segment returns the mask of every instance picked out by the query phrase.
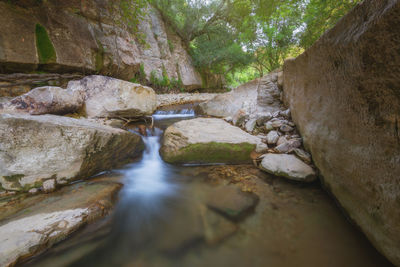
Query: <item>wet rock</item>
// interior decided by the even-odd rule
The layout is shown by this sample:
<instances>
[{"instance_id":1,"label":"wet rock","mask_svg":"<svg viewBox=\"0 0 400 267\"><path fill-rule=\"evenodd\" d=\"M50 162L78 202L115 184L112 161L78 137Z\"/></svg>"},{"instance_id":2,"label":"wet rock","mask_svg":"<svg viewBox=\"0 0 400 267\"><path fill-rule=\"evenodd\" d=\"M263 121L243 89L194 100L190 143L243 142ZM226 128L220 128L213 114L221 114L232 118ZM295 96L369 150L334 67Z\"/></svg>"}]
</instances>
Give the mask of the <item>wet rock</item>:
<instances>
[{"instance_id":1,"label":"wet rock","mask_svg":"<svg viewBox=\"0 0 400 267\"><path fill-rule=\"evenodd\" d=\"M250 120L246 122L245 127L246 131L251 133L251 131L252 133L256 125L256 119L250 119Z\"/></svg>"},{"instance_id":2,"label":"wet rock","mask_svg":"<svg viewBox=\"0 0 400 267\"><path fill-rule=\"evenodd\" d=\"M139 117L147 115L152 115L157 106L156 95L152 88L109 77L96 75L89 76L77 81L72 81L68 83L68 90L85 92L85 109L87 117L92 118L100 117L101 118L116 118L120 117L129 118Z\"/></svg>"},{"instance_id":3,"label":"wet rock","mask_svg":"<svg viewBox=\"0 0 400 267\"><path fill-rule=\"evenodd\" d=\"M71 180L86 178L97 173L120 165L138 155L143 150L143 143L139 136L129 132L97 124L84 119L76 119L51 115L42 115L34 116L23 114L0 114L0 163L0 182L3 188L8 190L27 191L32 188L40 188L43 182L49 179L56 179L57 183Z\"/></svg>"},{"instance_id":4,"label":"wet rock","mask_svg":"<svg viewBox=\"0 0 400 267\"><path fill-rule=\"evenodd\" d=\"M233 185L228 185L226 186L217 186L213 188L207 193L206 202L207 206L213 210L219 213L232 220L237 221L243 219L247 215L254 210L255 207L258 203L258 198L255 194L247 192L242 192L237 186Z\"/></svg>"},{"instance_id":5,"label":"wet rock","mask_svg":"<svg viewBox=\"0 0 400 267\"><path fill-rule=\"evenodd\" d=\"M204 234L205 240L208 245L214 245L219 243L230 236L234 234L238 229L237 225L215 212L211 210L204 207L203 209L204 225Z\"/></svg>"},{"instance_id":6,"label":"wet rock","mask_svg":"<svg viewBox=\"0 0 400 267\"><path fill-rule=\"evenodd\" d=\"M61 114L73 113L82 108L84 97L83 92L63 89L59 87L46 86L36 88L21 96L12 99L7 103L3 104L5 105L4 109L8 112L25 112L33 115L48 114Z\"/></svg>"},{"instance_id":7,"label":"wet rock","mask_svg":"<svg viewBox=\"0 0 400 267\"><path fill-rule=\"evenodd\" d=\"M280 137L279 133L276 131L270 131L267 136L267 143L271 145L275 145Z\"/></svg>"},{"instance_id":8,"label":"wet rock","mask_svg":"<svg viewBox=\"0 0 400 267\"><path fill-rule=\"evenodd\" d=\"M250 153L256 148L257 144L261 142L260 139L249 134L237 127L233 126L221 119L207 118L199 118L195 119L180 121L167 128L163 137L163 143L160 151L164 160L171 163L251 163Z\"/></svg>"},{"instance_id":9,"label":"wet rock","mask_svg":"<svg viewBox=\"0 0 400 267\"><path fill-rule=\"evenodd\" d=\"M294 155L278 154L270 154L272 153L264 155L264 156L260 166L261 169L265 171L274 175L287 178L291 180L306 182L312 182L317 178L315 173L313 169L295 156Z\"/></svg>"},{"instance_id":10,"label":"wet rock","mask_svg":"<svg viewBox=\"0 0 400 267\"><path fill-rule=\"evenodd\" d=\"M43 182L43 189L46 193L54 191L56 187L56 183L55 179L50 179Z\"/></svg>"},{"instance_id":11,"label":"wet rock","mask_svg":"<svg viewBox=\"0 0 400 267\"><path fill-rule=\"evenodd\" d=\"M107 214L114 202L116 193L121 189L121 184L114 182L92 180L91 183L79 183L63 188L58 192L46 194L39 194L27 196L13 196L9 201L19 205L7 206L0 206L0 220L6 219L4 223L0 225L0 266L12 266L20 259L24 259L42 252L56 243L66 238L72 233L88 223L101 217Z\"/></svg>"}]
</instances>

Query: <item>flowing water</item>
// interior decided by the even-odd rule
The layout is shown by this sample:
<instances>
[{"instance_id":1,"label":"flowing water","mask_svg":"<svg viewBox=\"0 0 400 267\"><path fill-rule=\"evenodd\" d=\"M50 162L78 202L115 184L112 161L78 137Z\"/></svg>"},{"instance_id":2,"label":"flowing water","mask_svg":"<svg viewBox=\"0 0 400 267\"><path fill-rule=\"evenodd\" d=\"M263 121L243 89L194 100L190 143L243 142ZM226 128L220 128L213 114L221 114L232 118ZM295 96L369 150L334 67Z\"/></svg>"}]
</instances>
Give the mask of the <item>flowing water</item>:
<instances>
[{"instance_id":1,"label":"flowing water","mask_svg":"<svg viewBox=\"0 0 400 267\"><path fill-rule=\"evenodd\" d=\"M27 264L34 266L211 266L389 266L391 265L376 252L364 237L345 218L333 202L317 184L305 185L290 182L270 176L251 166L201 166L193 167L175 166L165 163L159 155L160 141L163 131L167 126L179 120L192 118L196 115L189 106L176 110L158 111L154 116L154 128L147 129L147 136L142 136L146 147L141 159L119 170L103 175L105 179L117 176L124 184L113 214L100 221L90 225ZM243 191L251 191L252 198L245 198L241 195L231 197L238 206L247 204L250 199L257 199L242 217L231 219L207 208L210 202L209 193L216 189L230 194L232 187L239 188ZM222 200L226 196L222 194L216 197Z\"/></svg>"}]
</instances>

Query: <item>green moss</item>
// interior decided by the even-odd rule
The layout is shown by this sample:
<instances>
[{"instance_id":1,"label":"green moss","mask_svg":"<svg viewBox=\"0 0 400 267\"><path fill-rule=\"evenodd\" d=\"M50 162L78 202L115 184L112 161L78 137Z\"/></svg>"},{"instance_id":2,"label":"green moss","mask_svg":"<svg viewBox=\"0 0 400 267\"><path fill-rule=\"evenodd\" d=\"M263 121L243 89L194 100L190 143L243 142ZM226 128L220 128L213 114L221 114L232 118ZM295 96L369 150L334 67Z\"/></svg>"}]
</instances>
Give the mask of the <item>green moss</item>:
<instances>
[{"instance_id":1,"label":"green moss","mask_svg":"<svg viewBox=\"0 0 400 267\"><path fill-rule=\"evenodd\" d=\"M16 175L7 176L3 176L4 180L5 180L10 183L11 183L12 187L15 188L21 188L20 179L25 176L22 174L14 174Z\"/></svg>"},{"instance_id":2,"label":"green moss","mask_svg":"<svg viewBox=\"0 0 400 267\"><path fill-rule=\"evenodd\" d=\"M43 64L56 62L56 54L55 49L52 43L46 30L42 25L38 24L36 24L36 30L35 28L36 38L36 42L37 50L39 58L39 63Z\"/></svg>"},{"instance_id":3,"label":"green moss","mask_svg":"<svg viewBox=\"0 0 400 267\"><path fill-rule=\"evenodd\" d=\"M235 144L227 143L223 143L212 142L208 143L201 143L188 145L188 146L181 149L174 155L169 154L162 150L161 153L165 161L171 163L197 163L201 164L214 163L227 163L232 164L251 163L250 153L255 149L256 144L245 143Z\"/></svg>"},{"instance_id":4,"label":"green moss","mask_svg":"<svg viewBox=\"0 0 400 267\"><path fill-rule=\"evenodd\" d=\"M97 40L98 47L99 47L96 53L95 60L95 66L96 72L100 72L103 68L104 64L104 56L105 50L101 43L98 41Z\"/></svg>"}]
</instances>

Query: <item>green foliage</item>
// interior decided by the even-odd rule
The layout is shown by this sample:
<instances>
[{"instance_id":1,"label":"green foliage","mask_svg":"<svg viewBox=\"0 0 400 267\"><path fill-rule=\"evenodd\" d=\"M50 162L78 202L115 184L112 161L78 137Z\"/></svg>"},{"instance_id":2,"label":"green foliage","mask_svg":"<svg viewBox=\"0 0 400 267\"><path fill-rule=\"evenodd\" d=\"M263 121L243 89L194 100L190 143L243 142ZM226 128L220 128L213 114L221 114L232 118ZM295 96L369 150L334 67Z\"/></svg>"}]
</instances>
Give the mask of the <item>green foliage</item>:
<instances>
[{"instance_id":1,"label":"green foliage","mask_svg":"<svg viewBox=\"0 0 400 267\"><path fill-rule=\"evenodd\" d=\"M323 33L333 27L337 23L339 19L358 3L363 0L344 0L340 1L334 0L310 0L305 10L303 20L306 26L304 31L300 33L301 43L301 47L307 48L311 46Z\"/></svg>"},{"instance_id":2,"label":"green foliage","mask_svg":"<svg viewBox=\"0 0 400 267\"><path fill-rule=\"evenodd\" d=\"M173 43L169 40L168 39L168 44L170 52L173 53L175 48Z\"/></svg>"},{"instance_id":3,"label":"green foliage","mask_svg":"<svg viewBox=\"0 0 400 267\"><path fill-rule=\"evenodd\" d=\"M46 30L42 25L38 24L36 24L35 30L36 38L36 42L37 50L39 58L39 63L43 64L56 62L56 52L54 47Z\"/></svg>"}]
</instances>

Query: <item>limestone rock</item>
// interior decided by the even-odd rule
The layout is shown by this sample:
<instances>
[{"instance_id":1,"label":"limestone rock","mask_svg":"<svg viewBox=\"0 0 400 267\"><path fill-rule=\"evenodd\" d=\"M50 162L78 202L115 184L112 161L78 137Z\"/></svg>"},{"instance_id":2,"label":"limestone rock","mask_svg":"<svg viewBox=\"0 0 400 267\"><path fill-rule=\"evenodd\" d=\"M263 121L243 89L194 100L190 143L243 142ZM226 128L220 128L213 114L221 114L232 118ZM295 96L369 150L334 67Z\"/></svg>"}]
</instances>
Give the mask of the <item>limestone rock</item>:
<instances>
[{"instance_id":1,"label":"limestone rock","mask_svg":"<svg viewBox=\"0 0 400 267\"><path fill-rule=\"evenodd\" d=\"M400 27L394 26L400 24L400 1L387 1L365 0L354 8L302 55L295 59L287 61L284 66L284 90L285 100L292 111L292 116L303 138L306 146L312 154L313 162L320 171L323 182L352 219L361 229L377 249L395 265L400 267L400 211L399 207L400 191L399 175L400 171L400 90L400 58L399 54L400 40Z\"/></svg>"},{"instance_id":2,"label":"limestone rock","mask_svg":"<svg viewBox=\"0 0 400 267\"><path fill-rule=\"evenodd\" d=\"M281 104L279 98L280 92L276 84L277 82L276 73L273 72L261 78L251 81L236 88L230 92L219 95L213 99L204 103L201 103L198 108L199 113L217 117L226 117L230 116L233 117L241 108L247 114L257 113L261 114L269 112L274 112L280 109Z\"/></svg>"},{"instance_id":3,"label":"limestone rock","mask_svg":"<svg viewBox=\"0 0 400 267\"><path fill-rule=\"evenodd\" d=\"M129 20L120 17L119 9L111 7L106 1L87 0L84 5L78 1L63 1L59 2L47 1L38 2L34 1L18 1L11 4L0 2L0 23L7 26L0 29L0 35L2 39L0 46L0 65L5 72L18 72L33 71L39 68L52 72L68 72L99 73L128 80L135 76L142 64L148 80L153 70L160 77L163 67L170 78L180 79L187 90L202 88L202 80L185 48L181 39L172 31L168 29L157 11L152 7L146 9L143 17L139 20L137 33L129 31ZM50 56L44 57L38 52L41 48L40 42L50 43ZM41 35L37 34L37 29L41 31ZM79 16L75 13L79 9ZM138 35L144 36L138 39Z\"/></svg>"},{"instance_id":4,"label":"limestone rock","mask_svg":"<svg viewBox=\"0 0 400 267\"><path fill-rule=\"evenodd\" d=\"M66 90L59 87L44 86L36 88L21 96L12 99L7 103L4 104L4 109L8 112L12 111L23 112L27 112L33 115L48 114L61 114L73 113L82 108L84 97L83 93L79 91Z\"/></svg>"},{"instance_id":5,"label":"limestone rock","mask_svg":"<svg viewBox=\"0 0 400 267\"><path fill-rule=\"evenodd\" d=\"M257 117L257 121L256 119L257 126L262 126L271 119L272 119L272 114L268 112L268 113L260 115L260 113Z\"/></svg>"},{"instance_id":6,"label":"limestone rock","mask_svg":"<svg viewBox=\"0 0 400 267\"><path fill-rule=\"evenodd\" d=\"M3 188L8 190L27 191L31 188L39 188L46 179L56 179L57 183L85 178L104 170L110 169L130 159L143 149L143 144L139 136L129 132L93 123L83 119L76 119L51 115L32 116L23 114L0 114L0 182Z\"/></svg>"},{"instance_id":7,"label":"limestone rock","mask_svg":"<svg viewBox=\"0 0 400 267\"><path fill-rule=\"evenodd\" d=\"M287 178L291 180L306 182L312 182L317 178L315 173L313 169L308 165L303 162L293 155L279 154L266 154L263 158L260 167L263 170L274 175Z\"/></svg>"},{"instance_id":8,"label":"limestone rock","mask_svg":"<svg viewBox=\"0 0 400 267\"><path fill-rule=\"evenodd\" d=\"M161 149L161 154L166 162L174 163L251 163L250 154L256 147L257 144L261 142L260 139L249 134L237 127L233 126L221 119L207 118L196 118L196 119L180 121L168 127L164 133L163 142Z\"/></svg>"},{"instance_id":9,"label":"limestone rock","mask_svg":"<svg viewBox=\"0 0 400 267\"><path fill-rule=\"evenodd\" d=\"M178 94L159 94L155 97L157 97L157 108L173 105L179 105L193 103L208 101L212 99L218 95L219 94L207 93L180 93Z\"/></svg>"},{"instance_id":10,"label":"limestone rock","mask_svg":"<svg viewBox=\"0 0 400 267\"><path fill-rule=\"evenodd\" d=\"M51 192L55 190L56 186L56 180L54 179L50 179L43 182L43 190L48 193L49 192Z\"/></svg>"},{"instance_id":11,"label":"limestone rock","mask_svg":"<svg viewBox=\"0 0 400 267\"><path fill-rule=\"evenodd\" d=\"M292 151L296 154L296 156L299 158L305 162L305 163L310 164L311 164L311 155L307 152L301 149L297 148Z\"/></svg>"},{"instance_id":12,"label":"limestone rock","mask_svg":"<svg viewBox=\"0 0 400 267\"><path fill-rule=\"evenodd\" d=\"M245 127L246 131L251 133L251 131L252 133L256 125L256 119L250 119L250 120L246 122Z\"/></svg>"},{"instance_id":13,"label":"limestone rock","mask_svg":"<svg viewBox=\"0 0 400 267\"><path fill-rule=\"evenodd\" d=\"M81 80L69 82L68 89L74 91L83 91L85 95L85 107L86 115L91 118L100 117L107 117L111 118L116 117L123 117L127 118L134 117L138 117L146 115L151 115L157 107L156 96L154 90L148 87L109 77L96 75L88 76Z\"/></svg>"},{"instance_id":14,"label":"limestone rock","mask_svg":"<svg viewBox=\"0 0 400 267\"><path fill-rule=\"evenodd\" d=\"M267 152L269 148L267 144L263 143L258 143L256 147L256 148L255 152L258 153L265 153Z\"/></svg>"},{"instance_id":15,"label":"limestone rock","mask_svg":"<svg viewBox=\"0 0 400 267\"><path fill-rule=\"evenodd\" d=\"M279 153L289 153L293 151L295 149L300 147L301 145L301 143L299 139L291 139L277 146L274 150Z\"/></svg>"}]
</instances>

